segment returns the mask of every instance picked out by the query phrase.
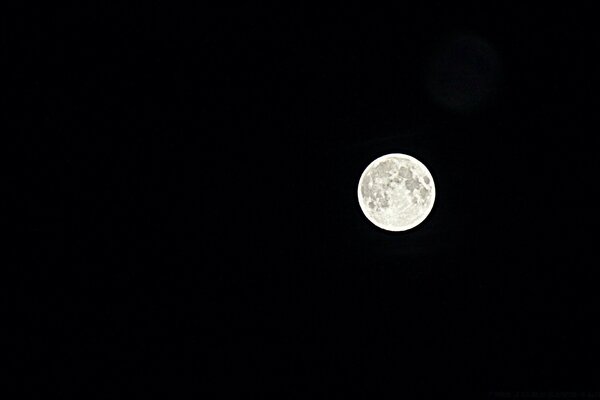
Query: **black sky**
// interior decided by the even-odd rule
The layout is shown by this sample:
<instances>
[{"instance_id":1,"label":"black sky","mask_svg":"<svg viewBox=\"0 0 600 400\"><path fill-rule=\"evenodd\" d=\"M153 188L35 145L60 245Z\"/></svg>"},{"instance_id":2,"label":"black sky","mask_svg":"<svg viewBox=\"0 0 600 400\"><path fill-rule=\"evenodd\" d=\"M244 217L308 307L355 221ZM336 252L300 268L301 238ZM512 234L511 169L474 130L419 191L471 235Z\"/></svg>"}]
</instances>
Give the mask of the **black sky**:
<instances>
[{"instance_id":1,"label":"black sky","mask_svg":"<svg viewBox=\"0 0 600 400\"><path fill-rule=\"evenodd\" d=\"M26 250L13 246L16 293L8 304L23 321L15 326L26 343L13 370L29 375L25 391L95 393L154 390L276 392L292 399L314 393L367 392L401 397L461 394L489 398L534 391L548 395L599 390L598 271L595 249L597 219L597 34L591 8L575 2L540 7L511 1L498 4L426 2L384 8L349 6L311 8L307 6L192 8L157 6L110 8L101 5L22 10L23 22L13 29L6 20L3 43L9 83L4 99L10 123L7 147L18 154L9 174L17 221L15 237L26 240ZM361 214L355 191L361 172L374 158L393 151L411 154L426 164L436 180L436 206L425 222L411 231L394 234L377 229Z\"/></svg>"}]
</instances>

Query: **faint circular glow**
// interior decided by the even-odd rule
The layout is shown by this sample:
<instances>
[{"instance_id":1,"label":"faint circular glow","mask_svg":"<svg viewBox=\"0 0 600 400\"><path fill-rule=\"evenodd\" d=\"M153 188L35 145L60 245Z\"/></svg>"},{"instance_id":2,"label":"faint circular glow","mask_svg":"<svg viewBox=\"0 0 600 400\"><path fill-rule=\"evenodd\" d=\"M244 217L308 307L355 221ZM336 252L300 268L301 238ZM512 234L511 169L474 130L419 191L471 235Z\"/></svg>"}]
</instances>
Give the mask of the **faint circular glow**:
<instances>
[{"instance_id":1,"label":"faint circular glow","mask_svg":"<svg viewBox=\"0 0 600 400\"><path fill-rule=\"evenodd\" d=\"M443 42L431 56L427 69L426 83L428 92L434 101L446 108L456 111L470 111L482 105L485 101L489 100L496 90L500 74L500 64L498 54L490 44L480 37L469 35L458 35Z\"/></svg>"}]
</instances>

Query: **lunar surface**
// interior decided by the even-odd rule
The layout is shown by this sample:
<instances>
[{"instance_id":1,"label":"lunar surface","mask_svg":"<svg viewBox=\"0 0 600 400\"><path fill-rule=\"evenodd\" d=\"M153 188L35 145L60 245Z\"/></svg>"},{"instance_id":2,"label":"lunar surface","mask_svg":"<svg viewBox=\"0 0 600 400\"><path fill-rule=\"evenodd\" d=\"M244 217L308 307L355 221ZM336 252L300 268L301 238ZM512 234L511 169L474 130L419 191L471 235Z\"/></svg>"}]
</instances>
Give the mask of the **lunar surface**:
<instances>
[{"instance_id":1,"label":"lunar surface","mask_svg":"<svg viewBox=\"0 0 600 400\"><path fill-rule=\"evenodd\" d=\"M435 198L435 188L433 179L429 171L420 161L408 155L396 153L385 155L376 159L365 169L360 178L358 188L358 197L360 206L365 215L372 223L381 228L390 231L404 231L412 228L423 222L430 212L433 206Z\"/></svg>"}]
</instances>

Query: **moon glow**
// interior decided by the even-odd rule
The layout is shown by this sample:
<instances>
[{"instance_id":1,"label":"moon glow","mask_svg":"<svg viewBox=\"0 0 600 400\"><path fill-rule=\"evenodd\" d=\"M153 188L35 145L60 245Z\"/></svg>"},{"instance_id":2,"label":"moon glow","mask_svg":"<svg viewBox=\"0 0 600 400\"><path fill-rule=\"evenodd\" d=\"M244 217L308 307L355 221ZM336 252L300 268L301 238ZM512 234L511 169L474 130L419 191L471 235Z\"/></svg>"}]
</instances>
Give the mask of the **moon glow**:
<instances>
[{"instance_id":1,"label":"moon glow","mask_svg":"<svg viewBox=\"0 0 600 400\"><path fill-rule=\"evenodd\" d=\"M404 231L419 225L429 214L433 206L435 198L435 188L433 178L430 172L420 161L409 155L396 153L384 155L371 162L361 175L358 186L358 198L360 206L364 214L372 223L381 228L390 231Z\"/></svg>"}]
</instances>

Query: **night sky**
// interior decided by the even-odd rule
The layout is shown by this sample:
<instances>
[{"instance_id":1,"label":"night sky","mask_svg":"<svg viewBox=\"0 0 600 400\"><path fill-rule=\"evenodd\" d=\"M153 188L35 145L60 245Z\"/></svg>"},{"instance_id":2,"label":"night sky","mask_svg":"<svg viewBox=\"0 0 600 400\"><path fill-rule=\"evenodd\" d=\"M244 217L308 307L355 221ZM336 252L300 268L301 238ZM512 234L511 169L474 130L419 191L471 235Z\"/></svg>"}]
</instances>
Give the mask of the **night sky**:
<instances>
[{"instance_id":1,"label":"night sky","mask_svg":"<svg viewBox=\"0 0 600 400\"><path fill-rule=\"evenodd\" d=\"M3 16L2 63L8 70L3 98L7 126L5 147L16 160L6 167L8 214L16 217L6 255L11 257L8 302L15 338L13 370L21 392L67 394L104 399L127 393L274 393L283 399L361 393L401 398L436 398L440 395L485 398L600 397L599 265L597 259L598 32L591 4L525 5L521 2L398 2L395 7L333 6L216 7L73 5L16 10ZM408 153L423 162L435 177L436 201L431 215L418 227L398 234L378 229L363 216L356 197L359 175L372 160L387 153Z\"/></svg>"}]
</instances>

